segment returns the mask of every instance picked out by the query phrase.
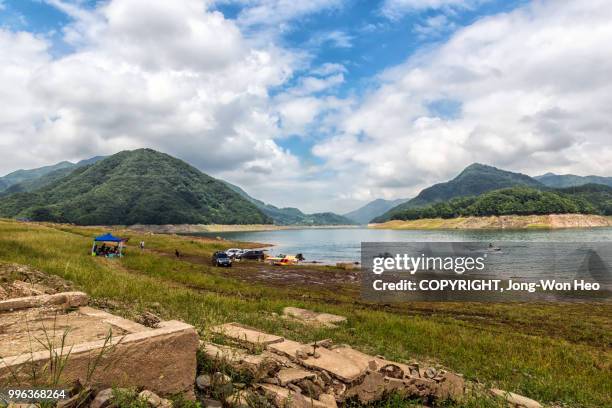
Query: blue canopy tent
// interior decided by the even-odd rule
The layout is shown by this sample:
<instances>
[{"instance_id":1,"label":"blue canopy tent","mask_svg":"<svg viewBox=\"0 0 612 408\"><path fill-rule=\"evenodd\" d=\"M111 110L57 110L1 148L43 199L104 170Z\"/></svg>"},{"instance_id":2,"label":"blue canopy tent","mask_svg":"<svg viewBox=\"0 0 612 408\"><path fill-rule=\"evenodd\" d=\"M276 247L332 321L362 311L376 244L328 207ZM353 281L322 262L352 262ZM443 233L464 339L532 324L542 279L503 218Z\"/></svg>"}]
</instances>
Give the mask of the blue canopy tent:
<instances>
[{"instance_id":1,"label":"blue canopy tent","mask_svg":"<svg viewBox=\"0 0 612 408\"><path fill-rule=\"evenodd\" d=\"M122 257L123 244L125 241L125 239L113 236L110 232L106 234L102 235L94 238L94 242L92 248L92 256L101 256L112 257L117 256ZM117 245L106 246L107 243L115 244ZM97 245L101 243L102 244L99 248Z\"/></svg>"}]
</instances>

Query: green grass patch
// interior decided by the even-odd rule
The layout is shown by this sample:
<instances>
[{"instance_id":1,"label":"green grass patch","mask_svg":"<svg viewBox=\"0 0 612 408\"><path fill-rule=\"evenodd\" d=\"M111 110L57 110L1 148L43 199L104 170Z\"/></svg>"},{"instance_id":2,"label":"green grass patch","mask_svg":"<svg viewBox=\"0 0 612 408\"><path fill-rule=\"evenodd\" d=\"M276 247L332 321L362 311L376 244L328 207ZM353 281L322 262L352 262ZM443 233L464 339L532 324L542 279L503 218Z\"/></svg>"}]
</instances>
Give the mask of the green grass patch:
<instances>
[{"instance_id":1,"label":"green grass patch","mask_svg":"<svg viewBox=\"0 0 612 408\"><path fill-rule=\"evenodd\" d=\"M206 257L216 250L237 244L225 241L209 241L178 236L129 234L133 247L143 238L151 252L130 248L123 259L107 260L90 256L91 238L103 229L21 223L0 220L0 261L25 264L72 281L98 301L111 301L122 306L115 312L128 315L134 311L154 309L165 318L182 319L196 326L204 338L209 336L207 328L215 324L236 321L304 342L331 338L337 343L347 343L363 351L398 360L418 359L441 364L474 380L531 397L549 404L557 403L580 407L609 407L612 393L611 356L612 306L605 304L462 304L458 303L381 305L366 304L354 296L354 286L332 293L320 289L271 287L234 278L233 271L166 256L176 248L186 255ZM346 315L349 323L337 329L313 328L275 317L288 305ZM405 406L392 399L379 406ZM485 406L470 402L463 406Z\"/></svg>"}]
</instances>

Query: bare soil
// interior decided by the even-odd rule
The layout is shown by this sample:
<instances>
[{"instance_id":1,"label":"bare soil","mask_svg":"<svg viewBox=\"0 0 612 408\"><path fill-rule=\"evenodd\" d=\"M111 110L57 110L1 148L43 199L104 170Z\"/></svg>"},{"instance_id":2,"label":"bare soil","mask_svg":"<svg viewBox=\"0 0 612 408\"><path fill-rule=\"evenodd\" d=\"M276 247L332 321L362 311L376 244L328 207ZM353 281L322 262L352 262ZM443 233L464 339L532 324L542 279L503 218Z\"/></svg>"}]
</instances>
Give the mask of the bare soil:
<instances>
[{"instance_id":1,"label":"bare soil","mask_svg":"<svg viewBox=\"0 0 612 408\"><path fill-rule=\"evenodd\" d=\"M434 219L403 220L395 220L377 224L370 224L368 227L378 229L426 229L527 229L540 228L545 229L578 228L608 227L612 226L612 217L596 215L580 214L551 214L549 215L532 215L520 216L516 215L481 217L462 217L447 219L438 218Z\"/></svg>"},{"instance_id":2,"label":"bare soil","mask_svg":"<svg viewBox=\"0 0 612 408\"><path fill-rule=\"evenodd\" d=\"M247 282L264 283L269 286L283 287L302 286L330 289L336 287L344 287L348 284L359 283L359 270L346 270L329 266L322 266L305 264L301 265L290 265L282 266L272 265L266 262L248 261L235 261L232 267L226 268L218 267L219 273L223 273L230 277ZM196 264L211 266L211 261L208 257L187 254L181 255L180 260ZM173 253L158 251L154 251L158 254L170 257L176 257Z\"/></svg>"}]
</instances>

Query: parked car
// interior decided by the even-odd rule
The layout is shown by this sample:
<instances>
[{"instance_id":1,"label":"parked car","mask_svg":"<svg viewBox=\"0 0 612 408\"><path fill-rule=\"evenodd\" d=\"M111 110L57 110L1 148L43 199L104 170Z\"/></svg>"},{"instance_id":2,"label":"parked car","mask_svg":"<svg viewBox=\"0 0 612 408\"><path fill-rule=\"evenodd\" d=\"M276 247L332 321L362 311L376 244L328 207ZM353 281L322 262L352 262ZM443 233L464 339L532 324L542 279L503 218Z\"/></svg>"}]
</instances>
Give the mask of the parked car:
<instances>
[{"instance_id":1,"label":"parked car","mask_svg":"<svg viewBox=\"0 0 612 408\"><path fill-rule=\"evenodd\" d=\"M224 252L222 251L218 251L213 254L212 258L212 262L213 266L230 267L232 266L232 261L230 257Z\"/></svg>"},{"instance_id":2,"label":"parked car","mask_svg":"<svg viewBox=\"0 0 612 408\"><path fill-rule=\"evenodd\" d=\"M261 250L247 250L239 256L239 259L244 260L255 260L262 261L265 259L265 255L263 251Z\"/></svg>"},{"instance_id":3,"label":"parked car","mask_svg":"<svg viewBox=\"0 0 612 408\"><path fill-rule=\"evenodd\" d=\"M225 253L231 258L235 258L237 257L244 252L244 250L237 248L231 248L225 251Z\"/></svg>"}]
</instances>

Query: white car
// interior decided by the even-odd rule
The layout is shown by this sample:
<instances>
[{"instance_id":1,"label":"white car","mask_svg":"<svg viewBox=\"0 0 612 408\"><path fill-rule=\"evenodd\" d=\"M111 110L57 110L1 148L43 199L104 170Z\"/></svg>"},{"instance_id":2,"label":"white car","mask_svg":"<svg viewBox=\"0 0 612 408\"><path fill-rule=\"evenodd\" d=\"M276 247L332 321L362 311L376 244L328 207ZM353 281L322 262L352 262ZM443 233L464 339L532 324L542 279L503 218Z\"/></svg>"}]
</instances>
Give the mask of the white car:
<instances>
[{"instance_id":1,"label":"white car","mask_svg":"<svg viewBox=\"0 0 612 408\"><path fill-rule=\"evenodd\" d=\"M225 252L230 258L234 258L242 254L244 251L243 249L235 248L231 248L225 251Z\"/></svg>"}]
</instances>

